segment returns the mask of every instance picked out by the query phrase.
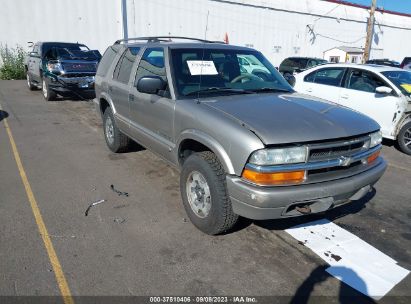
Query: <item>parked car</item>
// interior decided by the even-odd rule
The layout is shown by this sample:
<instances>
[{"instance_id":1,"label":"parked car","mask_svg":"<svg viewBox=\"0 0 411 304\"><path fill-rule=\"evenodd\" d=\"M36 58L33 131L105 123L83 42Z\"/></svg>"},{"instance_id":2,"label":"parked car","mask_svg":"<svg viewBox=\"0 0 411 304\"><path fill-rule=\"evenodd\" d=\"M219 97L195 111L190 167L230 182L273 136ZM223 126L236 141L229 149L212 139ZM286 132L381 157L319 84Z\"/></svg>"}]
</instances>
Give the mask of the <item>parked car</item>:
<instances>
[{"instance_id":1,"label":"parked car","mask_svg":"<svg viewBox=\"0 0 411 304\"><path fill-rule=\"evenodd\" d=\"M383 66L340 64L333 64L320 66L295 76L295 84L294 88L299 92L308 94L340 104L365 114L374 119L380 124L383 137L397 141L399 146L403 152L411 155L411 73L398 68Z\"/></svg>"},{"instance_id":2,"label":"parked car","mask_svg":"<svg viewBox=\"0 0 411 304\"><path fill-rule=\"evenodd\" d=\"M30 90L41 89L45 99L49 101L55 99L57 95L68 96L73 96L91 99L95 97L94 86L95 75L101 55L97 50L90 50L86 45L77 43L47 42L37 42L27 57L26 68L27 83Z\"/></svg>"},{"instance_id":3,"label":"parked car","mask_svg":"<svg viewBox=\"0 0 411 304\"><path fill-rule=\"evenodd\" d=\"M399 62L387 59L373 59L371 60L366 61L366 65L367 64L384 65L387 66L396 67L400 67L400 63Z\"/></svg>"},{"instance_id":4,"label":"parked car","mask_svg":"<svg viewBox=\"0 0 411 304\"><path fill-rule=\"evenodd\" d=\"M258 61L253 58L253 56L244 55L242 56L238 56L238 58L240 66L240 70L243 72L253 74L253 73L257 73L261 71L265 73L269 73L269 70L263 65Z\"/></svg>"},{"instance_id":5,"label":"parked car","mask_svg":"<svg viewBox=\"0 0 411 304\"><path fill-rule=\"evenodd\" d=\"M96 73L96 107L102 118L104 134L108 148L114 152L126 152L131 139L159 155L180 170L180 189L184 207L192 223L204 233L217 234L229 230L241 216L253 219L267 219L284 218L325 211L352 200L358 200L367 193L384 172L386 165L380 154L382 136L377 123L366 116L338 105L296 93L279 73L262 54L254 49L194 39L183 42L174 37L151 37L120 40L106 50ZM270 72L268 79L241 70L239 59L244 56L252 58ZM153 188L158 183L153 179Z\"/></svg>"},{"instance_id":6,"label":"parked car","mask_svg":"<svg viewBox=\"0 0 411 304\"><path fill-rule=\"evenodd\" d=\"M289 57L282 61L282 62L279 67L279 71L286 77L291 76L289 75L294 75L312 67L319 65L328 63L328 61L323 59L318 58L300 57Z\"/></svg>"},{"instance_id":7,"label":"parked car","mask_svg":"<svg viewBox=\"0 0 411 304\"><path fill-rule=\"evenodd\" d=\"M411 70L411 57L405 57L401 63L400 66L400 68L405 69Z\"/></svg>"}]
</instances>

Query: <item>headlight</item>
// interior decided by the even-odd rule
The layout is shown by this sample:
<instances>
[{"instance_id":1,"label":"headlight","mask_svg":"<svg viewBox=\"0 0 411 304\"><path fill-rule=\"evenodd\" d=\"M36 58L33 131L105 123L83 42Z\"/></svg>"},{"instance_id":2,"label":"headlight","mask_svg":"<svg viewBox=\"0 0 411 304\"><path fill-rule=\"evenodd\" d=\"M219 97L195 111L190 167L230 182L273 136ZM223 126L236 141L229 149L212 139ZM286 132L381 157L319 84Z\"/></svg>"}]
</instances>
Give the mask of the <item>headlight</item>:
<instances>
[{"instance_id":1,"label":"headlight","mask_svg":"<svg viewBox=\"0 0 411 304\"><path fill-rule=\"evenodd\" d=\"M48 63L47 64L47 70L52 73L62 73L63 71L63 70L62 66L60 62L50 62Z\"/></svg>"},{"instance_id":2,"label":"headlight","mask_svg":"<svg viewBox=\"0 0 411 304\"><path fill-rule=\"evenodd\" d=\"M381 131L380 131L373 133L369 135L370 137L370 148L372 148L378 145L382 142L382 135Z\"/></svg>"},{"instance_id":3,"label":"headlight","mask_svg":"<svg viewBox=\"0 0 411 304\"><path fill-rule=\"evenodd\" d=\"M284 164L301 163L306 162L307 158L307 147L294 147L290 148L285 148L267 149L259 150L253 153L250 158L249 163L257 165L277 165Z\"/></svg>"}]
</instances>

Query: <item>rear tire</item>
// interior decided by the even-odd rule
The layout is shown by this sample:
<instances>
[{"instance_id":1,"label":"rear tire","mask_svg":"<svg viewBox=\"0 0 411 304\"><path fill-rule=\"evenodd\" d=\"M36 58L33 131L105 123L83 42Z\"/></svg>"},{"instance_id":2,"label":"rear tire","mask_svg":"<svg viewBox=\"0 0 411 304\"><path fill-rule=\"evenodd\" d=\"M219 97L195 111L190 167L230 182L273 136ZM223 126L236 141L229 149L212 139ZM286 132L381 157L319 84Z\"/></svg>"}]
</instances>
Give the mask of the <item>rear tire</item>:
<instances>
[{"instance_id":1,"label":"rear tire","mask_svg":"<svg viewBox=\"0 0 411 304\"><path fill-rule=\"evenodd\" d=\"M200 230L205 233L211 235L215 235L227 232L235 225L239 216L233 213L231 202L228 195L226 187L226 174L221 164L215 154L209 151L191 154L184 163L180 177L180 189L185 210L192 223Z\"/></svg>"},{"instance_id":2,"label":"rear tire","mask_svg":"<svg viewBox=\"0 0 411 304\"><path fill-rule=\"evenodd\" d=\"M43 96L46 101L53 101L56 99L57 95L54 91L51 90L48 83L44 77L42 79L42 92Z\"/></svg>"},{"instance_id":3,"label":"rear tire","mask_svg":"<svg viewBox=\"0 0 411 304\"><path fill-rule=\"evenodd\" d=\"M119 130L114 119L114 116L110 107L109 107L104 111L103 118L103 124L104 134L107 146L112 152L117 153L125 152L128 150L130 143L130 139Z\"/></svg>"},{"instance_id":4,"label":"rear tire","mask_svg":"<svg viewBox=\"0 0 411 304\"><path fill-rule=\"evenodd\" d=\"M32 82L30 74L29 74L27 70L26 74L27 84L30 91L33 91L37 89L37 87L32 84Z\"/></svg>"},{"instance_id":5,"label":"rear tire","mask_svg":"<svg viewBox=\"0 0 411 304\"><path fill-rule=\"evenodd\" d=\"M403 125L399 132L397 138L397 142L401 151L409 155L411 155L411 122L407 122L404 126Z\"/></svg>"}]
</instances>

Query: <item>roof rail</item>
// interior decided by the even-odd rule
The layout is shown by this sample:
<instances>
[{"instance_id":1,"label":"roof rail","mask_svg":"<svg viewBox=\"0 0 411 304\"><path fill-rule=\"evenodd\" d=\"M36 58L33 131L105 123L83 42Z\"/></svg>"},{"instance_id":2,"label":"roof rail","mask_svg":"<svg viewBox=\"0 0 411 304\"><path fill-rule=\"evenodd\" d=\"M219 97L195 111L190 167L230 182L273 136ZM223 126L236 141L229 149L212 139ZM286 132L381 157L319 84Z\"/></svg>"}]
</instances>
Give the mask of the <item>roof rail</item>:
<instances>
[{"instance_id":1,"label":"roof rail","mask_svg":"<svg viewBox=\"0 0 411 304\"><path fill-rule=\"evenodd\" d=\"M213 41L202 39L188 37L178 36L151 36L149 37L140 37L121 39L117 40L114 44L121 44L122 42L135 41L147 41L148 43L159 42L166 42L173 41L170 39L177 39L190 40L197 41L205 43L226 43L222 41Z\"/></svg>"}]
</instances>

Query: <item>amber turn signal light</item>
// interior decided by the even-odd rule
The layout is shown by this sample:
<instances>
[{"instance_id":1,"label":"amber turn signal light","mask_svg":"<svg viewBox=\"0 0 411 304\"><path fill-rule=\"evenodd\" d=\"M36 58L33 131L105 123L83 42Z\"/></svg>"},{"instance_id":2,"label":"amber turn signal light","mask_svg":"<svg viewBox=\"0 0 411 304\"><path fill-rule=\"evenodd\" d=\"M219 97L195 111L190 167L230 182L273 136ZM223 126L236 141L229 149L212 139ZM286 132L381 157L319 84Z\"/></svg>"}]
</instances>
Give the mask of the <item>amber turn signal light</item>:
<instances>
[{"instance_id":1,"label":"amber turn signal light","mask_svg":"<svg viewBox=\"0 0 411 304\"><path fill-rule=\"evenodd\" d=\"M278 172L272 173L258 172L247 169L244 169L242 176L245 179L253 183L260 185L266 186L273 185L296 184L302 183L305 179L305 171Z\"/></svg>"},{"instance_id":2,"label":"amber turn signal light","mask_svg":"<svg viewBox=\"0 0 411 304\"><path fill-rule=\"evenodd\" d=\"M372 163L378 158L380 154L380 150L370 155L367 159L367 163L370 164Z\"/></svg>"}]
</instances>

